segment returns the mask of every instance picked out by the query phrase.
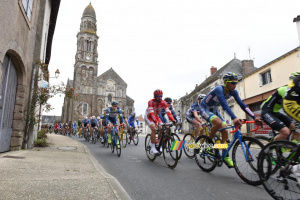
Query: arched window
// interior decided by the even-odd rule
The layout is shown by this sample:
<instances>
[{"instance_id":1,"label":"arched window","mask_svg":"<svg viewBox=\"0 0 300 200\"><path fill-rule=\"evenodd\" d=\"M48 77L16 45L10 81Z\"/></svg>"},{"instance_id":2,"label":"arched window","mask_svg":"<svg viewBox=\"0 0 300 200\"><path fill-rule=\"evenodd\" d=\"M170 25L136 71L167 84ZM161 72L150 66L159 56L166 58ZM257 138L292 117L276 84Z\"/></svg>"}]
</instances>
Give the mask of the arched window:
<instances>
[{"instance_id":1,"label":"arched window","mask_svg":"<svg viewBox=\"0 0 300 200\"><path fill-rule=\"evenodd\" d=\"M108 102L110 102L111 104L112 100L112 95L110 93L108 96Z\"/></svg>"},{"instance_id":2,"label":"arched window","mask_svg":"<svg viewBox=\"0 0 300 200\"><path fill-rule=\"evenodd\" d=\"M87 110L88 112L88 104L86 103L84 103L82 107L82 115L87 115L88 114Z\"/></svg>"}]
</instances>

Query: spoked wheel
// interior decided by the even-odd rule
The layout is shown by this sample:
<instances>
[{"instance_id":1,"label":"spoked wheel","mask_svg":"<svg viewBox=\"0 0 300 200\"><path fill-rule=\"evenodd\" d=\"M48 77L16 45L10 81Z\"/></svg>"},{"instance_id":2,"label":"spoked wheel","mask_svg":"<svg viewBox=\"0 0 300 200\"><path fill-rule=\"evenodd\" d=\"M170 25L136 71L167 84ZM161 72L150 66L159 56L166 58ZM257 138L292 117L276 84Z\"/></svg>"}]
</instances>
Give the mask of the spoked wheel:
<instances>
[{"instance_id":1,"label":"spoked wheel","mask_svg":"<svg viewBox=\"0 0 300 200\"><path fill-rule=\"evenodd\" d=\"M114 153L114 149L115 145L114 143L115 143L113 136L111 139L111 145L110 143L112 153Z\"/></svg>"},{"instance_id":2,"label":"spoked wheel","mask_svg":"<svg viewBox=\"0 0 300 200\"><path fill-rule=\"evenodd\" d=\"M131 133L128 133L127 136L127 141L129 145L131 142Z\"/></svg>"},{"instance_id":3,"label":"spoked wheel","mask_svg":"<svg viewBox=\"0 0 300 200\"><path fill-rule=\"evenodd\" d=\"M139 139L138 134L135 132L133 136L133 143L136 145L138 145Z\"/></svg>"},{"instance_id":4,"label":"spoked wheel","mask_svg":"<svg viewBox=\"0 0 300 200\"><path fill-rule=\"evenodd\" d=\"M172 150L172 146L174 141L176 141L171 136L167 135L165 135L163 139L163 155L165 162L169 168L174 169L176 166L178 162L178 151L176 150Z\"/></svg>"},{"instance_id":5,"label":"spoked wheel","mask_svg":"<svg viewBox=\"0 0 300 200\"><path fill-rule=\"evenodd\" d=\"M262 148L264 147L262 143L255 139L250 137L242 137L242 141L243 145L242 146L238 140L234 145L232 153L232 156L234 167L238 175L242 180L251 185L256 186L261 184L262 182L260 181L257 168L258 158Z\"/></svg>"},{"instance_id":6,"label":"spoked wheel","mask_svg":"<svg viewBox=\"0 0 300 200\"><path fill-rule=\"evenodd\" d=\"M147 134L145 140L145 151L147 156L149 160L153 162L155 160L156 156L152 153L151 152L151 135L149 134Z\"/></svg>"},{"instance_id":7,"label":"spoked wheel","mask_svg":"<svg viewBox=\"0 0 300 200\"><path fill-rule=\"evenodd\" d=\"M193 159L194 157L194 150L190 148L187 148L187 145L192 144L194 144L195 141L193 137L192 138L192 134L188 133L184 136L183 141L185 141L185 144L183 148L184 152L188 158Z\"/></svg>"},{"instance_id":8,"label":"spoked wheel","mask_svg":"<svg viewBox=\"0 0 300 200\"><path fill-rule=\"evenodd\" d=\"M195 142L195 145L191 146L190 144L190 148L195 148L194 150L195 158L196 162L200 169L206 172L210 172L214 170L217 165L217 162L215 158L216 152L217 151L213 148L213 144L209 143L209 137L205 135L202 135L198 137Z\"/></svg>"},{"instance_id":9,"label":"spoked wheel","mask_svg":"<svg viewBox=\"0 0 300 200\"><path fill-rule=\"evenodd\" d=\"M121 154L121 146L119 137L117 135L117 140L116 151L119 158Z\"/></svg>"},{"instance_id":10,"label":"spoked wheel","mask_svg":"<svg viewBox=\"0 0 300 200\"><path fill-rule=\"evenodd\" d=\"M121 141L123 149L124 148L126 148L127 144L127 132L125 131L123 131L121 137Z\"/></svg>"},{"instance_id":11,"label":"spoked wheel","mask_svg":"<svg viewBox=\"0 0 300 200\"><path fill-rule=\"evenodd\" d=\"M291 172L292 166L299 164L299 158L295 157L297 150L298 146L294 143L289 141L282 141L278 140L280 141L275 141L268 144L263 148L259 156L258 165L259 176L266 191L275 199L300 199L300 188L297 182L296 176ZM289 167L286 166L290 163Z\"/></svg>"},{"instance_id":12,"label":"spoked wheel","mask_svg":"<svg viewBox=\"0 0 300 200\"><path fill-rule=\"evenodd\" d=\"M174 133L170 135L172 136L170 137L173 137L175 141L180 141L180 140L179 136L175 133ZM182 150L178 150L178 161L181 157L182 155Z\"/></svg>"}]
</instances>

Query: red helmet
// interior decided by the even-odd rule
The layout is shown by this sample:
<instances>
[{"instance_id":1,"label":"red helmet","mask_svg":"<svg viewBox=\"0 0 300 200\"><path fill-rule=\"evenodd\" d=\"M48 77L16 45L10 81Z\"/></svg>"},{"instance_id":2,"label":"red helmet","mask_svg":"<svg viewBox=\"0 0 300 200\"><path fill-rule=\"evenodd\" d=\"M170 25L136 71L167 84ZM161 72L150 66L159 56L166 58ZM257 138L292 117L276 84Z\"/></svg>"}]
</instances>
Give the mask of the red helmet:
<instances>
[{"instance_id":1,"label":"red helmet","mask_svg":"<svg viewBox=\"0 0 300 200\"><path fill-rule=\"evenodd\" d=\"M154 97L158 96L159 95L163 95L163 94L162 90L158 89L154 91Z\"/></svg>"}]
</instances>

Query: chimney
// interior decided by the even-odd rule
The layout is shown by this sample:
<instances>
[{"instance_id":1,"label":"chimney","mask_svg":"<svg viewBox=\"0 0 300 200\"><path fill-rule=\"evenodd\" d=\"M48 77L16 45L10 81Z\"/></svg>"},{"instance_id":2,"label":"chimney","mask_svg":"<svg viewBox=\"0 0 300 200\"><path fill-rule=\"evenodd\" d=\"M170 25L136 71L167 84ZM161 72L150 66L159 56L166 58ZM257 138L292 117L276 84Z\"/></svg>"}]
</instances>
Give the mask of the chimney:
<instances>
[{"instance_id":1,"label":"chimney","mask_svg":"<svg viewBox=\"0 0 300 200\"><path fill-rule=\"evenodd\" d=\"M210 68L211 76L217 71L217 68L213 66Z\"/></svg>"},{"instance_id":2,"label":"chimney","mask_svg":"<svg viewBox=\"0 0 300 200\"><path fill-rule=\"evenodd\" d=\"M293 19L293 22L296 22L296 24L298 35L299 45L300 47L300 15L297 16L297 17Z\"/></svg>"},{"instance_id":3,"label":"chimney","mask_svg":"<svg viewBox=\"0 0 300 200\"><path fill-rule=\"evenodd\" d=\"M195 88L199 87L198 86L198 84L196 84Z\"/></svg>"},{"instance_id":4,"label":"chimney","mask_svg":"<svg viewBox=\"0 0 300 200\"><path fill-rule=\"evenodd\" d=\"M253 60L243 60L242 63L242 70L244 75L246 75L254 71L255 69Z\"/></svg>"}]
</instances>

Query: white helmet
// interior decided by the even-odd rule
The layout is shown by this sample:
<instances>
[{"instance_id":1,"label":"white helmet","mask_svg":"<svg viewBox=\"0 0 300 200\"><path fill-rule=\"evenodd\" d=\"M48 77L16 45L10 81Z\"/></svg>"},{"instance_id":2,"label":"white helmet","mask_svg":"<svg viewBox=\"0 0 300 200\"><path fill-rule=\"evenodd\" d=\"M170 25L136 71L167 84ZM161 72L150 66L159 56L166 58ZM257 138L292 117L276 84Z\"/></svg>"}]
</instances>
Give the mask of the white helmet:
<instances>
[{"instance_id":1,"label":"white helmet","mask_svg":"<svg viewBox=\"0 0 300 200\"><path fill-rule=\"evenodd\" d=\"M92 116L92 119L95 119L95 116Z\"/></svg>"},{"instance_id":2,"label":"white helmet","mask_svg":"<svg viewBox=\"0 0 300 200\"><path fill-rule=\"evenodd\" d=\"M100 116L98 116L97 119L100 120Z\"/></svg>"},{"instance_id":3,"label":"white helmet","mask_svg":"<svg viewBox=\"0 0 300 200\"><path fill-rule=\"evenodd\" d=\"M202 99L207 95L203 94L199 94L198 96L198 100L201 99Z\"/></svg>"}]
</instances>

